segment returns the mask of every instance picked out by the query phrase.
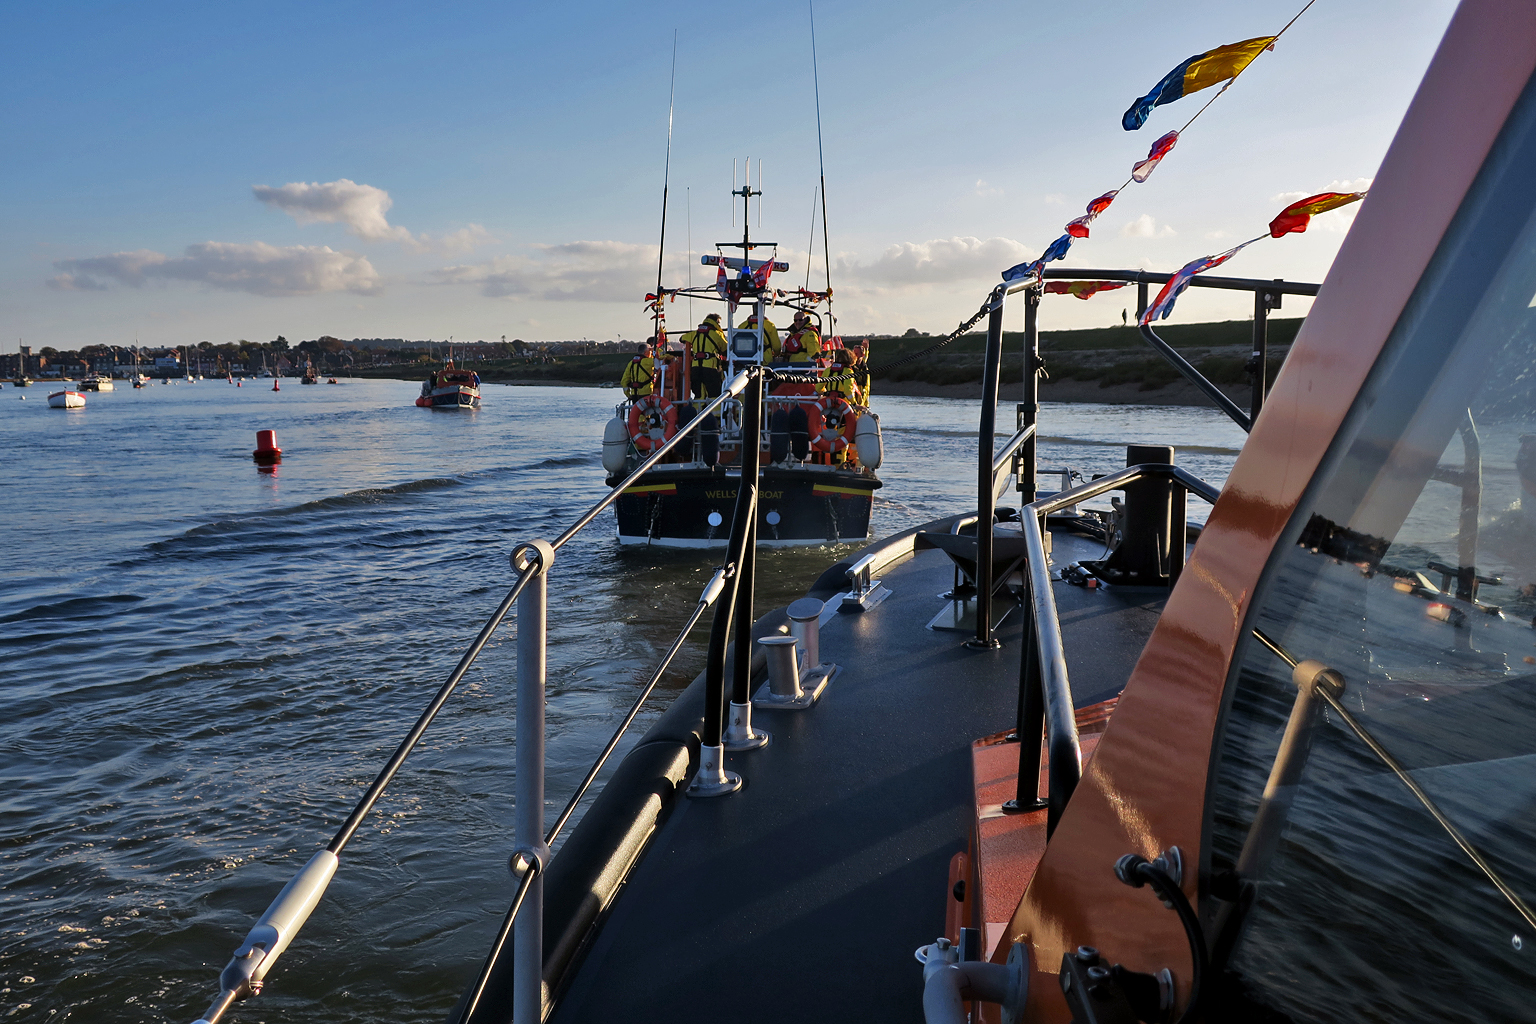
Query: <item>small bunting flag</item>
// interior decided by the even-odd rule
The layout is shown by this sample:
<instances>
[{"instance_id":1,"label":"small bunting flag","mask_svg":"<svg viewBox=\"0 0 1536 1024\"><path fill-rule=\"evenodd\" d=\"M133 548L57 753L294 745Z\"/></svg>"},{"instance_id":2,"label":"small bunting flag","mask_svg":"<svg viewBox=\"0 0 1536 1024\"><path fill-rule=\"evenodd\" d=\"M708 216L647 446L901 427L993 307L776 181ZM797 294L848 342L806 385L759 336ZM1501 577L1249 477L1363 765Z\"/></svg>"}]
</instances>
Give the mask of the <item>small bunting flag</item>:
<instances>
[{"instance_id":1,"label":"small bunting flag","mask_svg":"<svg viewBox=\"0 0 1536 1024\"><path fill-rule=\"evenodd\" d=\"M1236 77L1263 51L1272 48L1276 36L1263 36L1228 45L1193 56L1180 64L1159 81L1148 94L1135 100L1122 117L1122 127L1128 131L1138 130L1146 123L1154 107L1169 103L1196 92Z\"/></svg>"},{"instance_id":2,"label":"small bunting flag","mask_svg":"<svg viewBox=\"0 0 1536 1024\"><path fill-rule=\"evenodd\" d=\"M1133 165L1132 174L1132 179L1138 183L1144 183L1162 160L1174 147L1178 143L1179 135L1178 131L1172 131L1157 139L1150 148L1147 158Z\"/></svg>"},{"instance_id":3,"label":"small bunting flag","mask_svg":"<svg viewBox=\"0 0 1536 1024\"><path fill-rule=\"evenodd\" d=\"M1365 192L1346 193L1328 192L1309 197L1287 206L1269 225L1269 234L1276 239L1290 232L1304 232L1308 226L1311 216L1343 207L1364 199Z\"/></svg>"}]
</instances>

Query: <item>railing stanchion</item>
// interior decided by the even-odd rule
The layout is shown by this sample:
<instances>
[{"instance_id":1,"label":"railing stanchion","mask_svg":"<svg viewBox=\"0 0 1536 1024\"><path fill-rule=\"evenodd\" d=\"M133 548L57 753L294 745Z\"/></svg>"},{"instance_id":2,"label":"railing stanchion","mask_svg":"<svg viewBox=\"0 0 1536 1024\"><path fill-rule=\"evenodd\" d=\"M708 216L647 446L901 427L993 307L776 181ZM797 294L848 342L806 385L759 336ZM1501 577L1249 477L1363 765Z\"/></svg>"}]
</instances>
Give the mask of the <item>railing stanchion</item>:
<instances>
[{"instance_id":1,"label":"railing stanchion","mask_svg":"<svg viewBox=\"0 0 1536 1024\"><path fill-rule=\"evenodd\" d=\"M1042 366L1039 351L1037 316L1041 293L1036 289L1029 289L1025 294L1025 336L1023 378L1025 399L1016 407L1016 430L1037 425L1039 408L1039 371ZM1036 500L1037 472L1037 434L1031 434L1019 449L1015 460L1016 488L1025 496L1024 505Z\"/></svg>"},{"instance_id":2,"label":"railing stanchion","mask_svg":"<svg viewBox=\"0 0 1536 1024\"><path fill-rule=\"evenodd\" d=\"M965 645L978 649L994 649L1001 645L992 635L992 563L995 498L994 453L996 409L999 385L1003 320L1007 289L999 285L994 291L989 315L978 442L978 505L976 583L976 634Z\"/></svg>"},{"instance_id":3,"label":"railing stanchion","mask_svg":"<svg viewBox=\"0 0 1536 1024\"><path fill-rule=\"evenodd\" d=\"M748 475L745 465L739 483L727 548L726 566L733 576L717 605L711 631L705 670L705 709L698 768L685 793L691 797L710 797L728 794L740 788L743 781L739 775L724 769L726 700L725 670L726 653L739 595L738 578L751 555L749 546L756 512L756 474ZM738 376L746 378L741 419L743 460L748 450L755 453L760 440L760 422L762 403L762 379L760 367L751 367ZM750 621L743 628L750 631Z\"/></svg>"},{"instance_id":4,"label":"railing stanchion","mask_svg":"<svg viewBox=\"0 0 1536 1024\"><path fill-rule=\"evenodd\" d=\"M1024 612L1019 679L1019 711L1016 729L1019 746L1018 778L1015 798L1001 805L1005 813L1025 813L1045 808L1049 802L1039 797L1039 779L1045 716L1043 681L1040 669L1040 647L1036 635L1035 606L1030 594L1030 574L1026 573Z\"/></svg>"},{"instance_id":5,"label":"railing stanchion","mask_svg":"<svg viewBox=\"0 0 1536 1024\"><path fill-rule=\"evenodd\" d=\"M513 1014L515 1021L537 1023L542 1020L545 999L542 972L543 898L543 869L550 855L544 837L547 580L554 553L548 542L534 541L521 546L522 569L537 563L535 575L518 599L516 761L514 825L518 847L513 859L537 859L538 865L513 927Z\"/></svg>"},{"instance_id":6,"label":"railing stanchion","mask_svg":"<svg viewBox=\"0 0 1536 1024\"><path fill-rule=\"evenodd\" d=\"M743 392L742 433L740 462L741 472L738 501L746 499L750 507L746 521L747 535L736 574L734 620L734 661L728 725L722 742L726 749L735 751L753 749L766 745L771 738L767 732L753 728L751 718L752 707L750 686L753 643L755 558L757 541L757 499L759 479L764 380L758 373Z\"/></svg>"}]
</instances>

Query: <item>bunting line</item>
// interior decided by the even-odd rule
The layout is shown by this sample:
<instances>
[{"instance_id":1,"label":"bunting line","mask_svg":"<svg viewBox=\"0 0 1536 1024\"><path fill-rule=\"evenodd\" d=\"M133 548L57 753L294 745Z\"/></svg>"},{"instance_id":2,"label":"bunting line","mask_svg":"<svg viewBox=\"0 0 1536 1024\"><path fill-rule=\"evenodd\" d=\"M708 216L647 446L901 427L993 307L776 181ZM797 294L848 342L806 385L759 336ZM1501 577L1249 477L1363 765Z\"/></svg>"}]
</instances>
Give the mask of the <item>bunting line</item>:
<instances>
[{"instance_id":1,"label":"bunting line","mask_svg":"<svg viewBox=\"0 0 1536 1024\"><path fill-rule=\"evenodd\" d=\"M1066 224L1064 234L1051 243L1038 259L1013 266L1002 272L1002 280L1009 284L1034 278L1041 280L1045 264L1063 258L1076 239L1089 237L1091 225L1127 185L1145 183L1159 164L1174 148L1182 135L1240 76L1260 54L1273 49L1275 44L1317 0L1308 1L1274 36L1260 36L1200 53L1180 63L1146 95L1135 101L1122 119L1122 127L1132 131L1140 128L1155 107L1220 83L1221 87L1179 129L1166 133L1153 143L1146 158L1134 164L1130 176L1120 187L1105 193L1088 204L1086 214Z\"/></svg>"}]
</instances>

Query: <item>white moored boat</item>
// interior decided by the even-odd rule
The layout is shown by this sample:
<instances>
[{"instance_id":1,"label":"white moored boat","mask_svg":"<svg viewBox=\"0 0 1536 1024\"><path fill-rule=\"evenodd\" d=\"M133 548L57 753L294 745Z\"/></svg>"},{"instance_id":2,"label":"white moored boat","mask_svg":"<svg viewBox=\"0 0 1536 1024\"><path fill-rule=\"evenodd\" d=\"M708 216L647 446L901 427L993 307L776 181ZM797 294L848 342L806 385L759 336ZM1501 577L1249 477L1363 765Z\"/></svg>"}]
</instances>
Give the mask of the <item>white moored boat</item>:
<instances>
[{"instance_id":1,"label":"white moored boat","mask_svg":"<svg viewBox=\"0 0 1536 1024\"><path fill-rule=\"evenodd\" d=\"M114 390L114 383L111 377L101 373L92 373L85 376L80 383L80 390L102 392Z\"/></svg>"},{"instance_id":2,"label":"white moored boat","mask_svg":"<svg viewBox=\"0 0 1536 1024\"><path fill-rule=\"evenodd\" d=\"M50 394L48 398L49 407L69 409L85 407L85 397L78 392L66 390Z\"/></svg>"}]
</instances>

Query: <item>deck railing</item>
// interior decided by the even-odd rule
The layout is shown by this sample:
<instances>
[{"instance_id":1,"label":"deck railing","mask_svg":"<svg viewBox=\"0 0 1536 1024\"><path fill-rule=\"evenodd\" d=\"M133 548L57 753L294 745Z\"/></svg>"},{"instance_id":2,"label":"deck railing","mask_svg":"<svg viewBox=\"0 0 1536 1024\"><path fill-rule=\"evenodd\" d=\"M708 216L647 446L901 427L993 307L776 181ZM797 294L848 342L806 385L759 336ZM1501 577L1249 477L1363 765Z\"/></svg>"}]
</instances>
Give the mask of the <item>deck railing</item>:
<instances>
[{"instance_id":1,"label":"deck railing","mask_svg":"<svg viewBox=\"0 0 1536 1024\"><path fill-rule=\"evenodd\" d=\"M1044 539L1045 517L1099 495L1145 480L1168 480L1179 493L1177 501L1191 493L1213 504L1220 492L1177 466L1150 464L1133 466L1028 504L1021 524L1027 550L1027 613L1021 652L1017 736L1020 744L1018 782L1015 798L1004 806L1010 813L1047 809L1047 837L1052 834L1081 776L1081 755L1073 698ZM1048 795L1044 800L1038 797L1042 734L1049 752ZM1181 536L1172 542L1185 543Z\"/></svg>"},{"instance_id":2,"label":"deck railing","mask_svg":"<svg viewBox=\"0 0 1536 1024\"><path fill-rule=\"evenodd\" d=\"M752 564L754 557L757 461L763 392L763 370L755 365L735 375L705 407L552 542L535 540L520 544L511 555L516 581L326 847L306 863L259 918L220 975L220 993L197 1024L215 1024L235 1001L260 993L268 973L304 925L336 873L341 854L482 650L516 605L518 701L513 869L520 881L495 943L458 1020L467 1021L483 995L490 972L509 936L513 939L514 1017L521 1021L542 1020L543 873L553 843L707 608L718 603L707 668L705 751L721 749L725 698L723 680L725 635L744 601L744 626L737 631L737 685L732 695L733 713L739 700L747 706L746 727L750 733L750 638ZM706 417L739 395L744 395L742 477L726 562L706 584L691 615L630 710L548 833L544 829L546 642L548 581L557 552L705 422Z\"/></svg>"}]
</instances>

